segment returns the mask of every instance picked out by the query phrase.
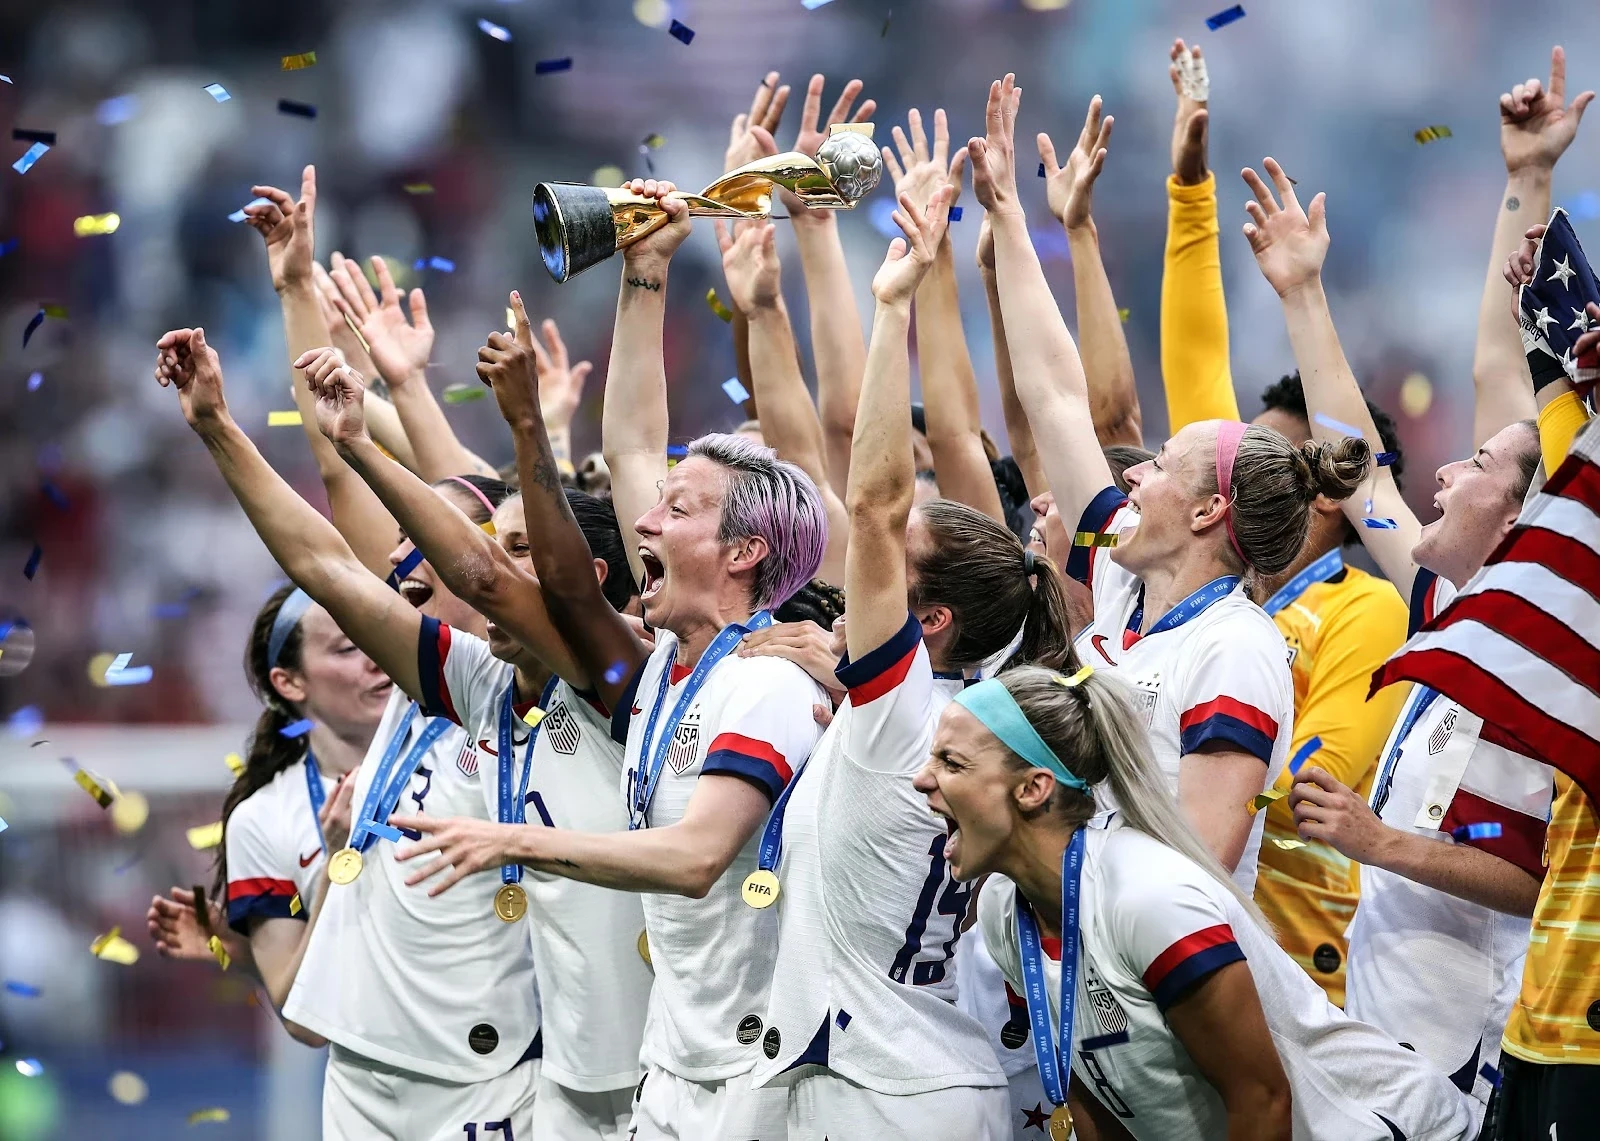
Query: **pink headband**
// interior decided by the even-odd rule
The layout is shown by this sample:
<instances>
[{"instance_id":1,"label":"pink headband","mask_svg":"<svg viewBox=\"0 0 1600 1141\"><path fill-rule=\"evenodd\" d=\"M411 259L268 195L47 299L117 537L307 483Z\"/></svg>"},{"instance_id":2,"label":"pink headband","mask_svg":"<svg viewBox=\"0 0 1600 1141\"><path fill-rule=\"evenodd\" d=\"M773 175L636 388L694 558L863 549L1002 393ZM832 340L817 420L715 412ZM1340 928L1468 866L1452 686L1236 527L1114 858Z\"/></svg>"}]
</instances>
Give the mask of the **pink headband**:
<instances>
[{"instance_id":1,"label":"pink headband","mask_svg":"<svg viewBox=\"0 0 1600 1141\"><path fill-rule=\"evenodd\" d=\"M495 509L488 497L477 487L464 477L453 475L446 478L459 484L472 493L483 505L491 518Z\"/></svg>"},{"instance_id":2,"label":"pink headband","mask_svg":"<svg viewBox=\"0 0 1600 1141\"><path fill-rule=\"evenodd\" d=\"M1222 421L1219 427L1216 445L1216 467L1219 492L1226 501L1225 529L1230 543L1247 568L1251 565L1235 537L1231 512L1233 503L1232 486L1232 471L1240 442L1248 426L1240 421Z\"/></svg>"}]
</instances>

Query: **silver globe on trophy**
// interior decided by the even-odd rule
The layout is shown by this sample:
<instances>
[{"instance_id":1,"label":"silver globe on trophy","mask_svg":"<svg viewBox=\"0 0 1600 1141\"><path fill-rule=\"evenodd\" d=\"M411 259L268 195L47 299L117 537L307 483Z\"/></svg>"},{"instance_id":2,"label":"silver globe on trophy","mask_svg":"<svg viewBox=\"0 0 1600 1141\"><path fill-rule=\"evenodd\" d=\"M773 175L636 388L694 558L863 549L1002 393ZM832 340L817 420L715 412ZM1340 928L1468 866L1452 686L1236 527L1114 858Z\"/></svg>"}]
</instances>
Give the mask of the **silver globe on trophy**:
<instances>
[{"instance_id":1,"label":"silver globe on trophy","mask_svg":"<svg viewBox=\"0 0 1600 1141\"><path fill-rule=\"evenodd\" d=\"M834 123L814 157L793 151L766 157L732 170L697 194L678 192L670 196L688 202L690 214L739 219L767 218L771 213L773 184L789 190L809 209L835 210L853 208L882 178L882 158L872 139L872 123ZM546 268L558 283L568 280L664 225L669 219L656 200L625 189L556 182L538 184L534 190L533 209L536 236Z\"/></svg>"}]
</instances>

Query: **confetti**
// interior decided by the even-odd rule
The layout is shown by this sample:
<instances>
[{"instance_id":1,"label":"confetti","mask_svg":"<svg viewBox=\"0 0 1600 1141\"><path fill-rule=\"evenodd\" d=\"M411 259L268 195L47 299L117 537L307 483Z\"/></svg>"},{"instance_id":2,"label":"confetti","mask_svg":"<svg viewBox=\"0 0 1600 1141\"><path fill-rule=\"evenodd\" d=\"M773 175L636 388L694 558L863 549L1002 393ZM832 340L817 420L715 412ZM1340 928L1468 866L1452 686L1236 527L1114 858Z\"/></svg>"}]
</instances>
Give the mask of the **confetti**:
<instances>
[{"instance_id":1,"label":"confetti","mask_svg":"<svg viewBox=\"0 0 1600 1141\"><path fill-rule=\"evenodd\" d=\"M1072 546L1093 548L1104 547L1116 547L1118 543L1118 534L1087 531L1082 531L1075 533Z\"/></svg>"},{"instance_id":2,"label":"confetti","mask_svg":"<svg viewBox=\"0 0 1600 1141\"><path fill-rule=\"evenodd\" d=\"M113 234L120 226L120 216L114 212L95 215L86 215L74 219L74 233L79 237Z\"/></svg>"},{"instance_id":3,"label":"confetti","mask_svg":"<svg viewBox=\"0 0 1600 1141\"><path fill-rule=\"evenodd\" d=\"M414 550L402 560L391 573L387 580L392 589L398 589L398 584L409 576L424 560L423 554L419 549Z\"/></svg>"},{"instance_id":4,"label":"confetti","mask_svg":"<svg viewBox=\"0 0 1600 1141\"><path fill-rule=\"evenodd\" d=\"M1131 314L1131 310L1128 308L1119 308L1118 311L1119 320L1122 324L1126 324Z\"/></svg>"},{"instance_id":5,"label":"confetti","mask_svg":"<svg viewBox=\"0 0 1600 1141\"><path fill-rule=\"evenodd\" d=\"M37 1077L45 1071L43 1065L36 1058L25 1058L16 1060L15 1066L19 1074L25 1077Z\"/></svg>"},{"instance_id":6,"label":"confetti","mask_svg":"<svg viewBox=\"0 0 1600 1141\"><path fill-rule=\"evenodd\" d=\"M961 220L963 216L963 209L958 206L952 206L949 210L948 221L953 223Z\"/></svg>"},{"instance_id":7,"label":"confetti","mask_svg":"<svg viewBox=\"0 0 1600 1141\"><path fill-rule=\"evenodd\" d=\"M1416 131L1413 136L1416 142L1421 145L1444 138L1454 137L1450 127L1443 125L1436 125L1423 128Z\"/></svg>"},{"instance_id":8,"label":"confetti","mask_svg":"<svg viewBox=\"0 0 1600 1141\"><path fill-rule=\"evenodd\" d=\"M231 99L231 96L224 86L219 83L212 83L204 86L203 90L210 94L217 103L225 102Z\"/></svg>"},{"instance_id":9,"label":"confetti","mask_svg":"<svg viewBox=\"0 0 1600 1141\"><path fill-rule=\"evenodd\" d=\"M100 785L88 771L80 767L71 758L64 758L64 762L73 772L73 780L99 804L101 808L108 808L113 801L113 795Z\"/></svg>"},{"instance_id":10,"label":"confetti","mask_svg":"<svg viewBox=\"0 0 1600 1141\"><path fill-rule=\"evenodd\" d=\"M750 400L750 394L737 377L731 377L722 383L721 387L731 401L737 404L742 404Z\"/></svg>"},{"instance_id":11,"label":"confetti","mask_svg":"<svg viewBox=\"0 0 1600 1141\"><path fill-rule=\"evenodd\" d=\"M41 560L43 552L42 547L36 543L25 565L23 573L28 580L33 581Z\"/></svg>"},{"instance_id":12,"label":"confetti","mask_svg":"<svg viewBox=\"0 0 1600 1141\"><path fill-rule=\"evenodd\" d=\"M279 730L279 735L289 739L293 739L303 736L311 731L316 723L310 719L301 719Z\"/></svg>"},{"instance_id":13,"label":"confetti","mask_svg":"<svg viewBox=\"0 0 1600 1141\"><path fill-rule=\"evenodd\" d=\"M1433 395L1433 387L1430 380L1421 373L1411 373L1402 382L1399 396L1402 410L1410 418L1419 418L1425 415L1431 406Z\"/></svg>"},{"instance_id":14,"label":"confetti","mask_svg":"<svg viewBox=\"0 0 1600 1141\"><path fill-rule=\"evenodd\" d=\"M885 38L889 29L892 20L893 10L891 7L888 11L880 33L880 39Z\"/></svg>"},{"instance_id":15,"label":"confetti","mask_svg":"<svg viewBox=\"0 0 1600 1141\"><path fill-rule=\"evenodd\" d=\"M687 46L691 43L695 35L694 30L674 18L669 28L669 34Z\"/></svg>"},{"instance_id":16,"label":"confetti","mask_svg":"<svg viewBox=\"0 0 1600 1141\"><path fill-rule=\"evenodd\" d=\"M1322 747L1320 736L1313 736L1302 744L1290 760L1287 770L1292 774L1297 774L1302 765Z\"/></svg>"},{"instance_id":17,"label":"confetti","mask_svg":"<svg viewBox=\"0 0 1600 1141\"><path fill-rule=\"evenodd\" d=\"M510 42L512 38L511 33L505 28L495 24L484 18L479 18L477 22L478 28L487 35L502 42Z\"/></svg>"},{"instance_id":18,"label":"confetti","mask_svg":"<svg viewBox=\"0 0 1600 1141\"><path fill-rule=\"evenodd\" d=\"M535 706L524 715L522 719L529 727L535 727L544 719L545 715L544 711Z\"/></svg>"},{"instance_id":19,"label":"confetti","mask_svg":"<svg viewBox=\"0 0 1600 1141\"><path fill-rule=\"evenodd\" d=\"M209 850L216 847L222 842L223 834L223 825L221 820L210 824L188 828L186 834L188 842L193 849L197 851Z\"/></svg>"},{"instance_id":20,"label":"confetti","mask_svg":"<svg viewBox=\"0 0 1600 1141\"><path fill-rule=\"evenodd\" d=\"M626 666L620 661L613 664L607 668L604 674L604 678L607 683L613 685L620 684L626 673Z\"/></svg>"},{"instance_id":21,"label":"confetti","mask_svg":"<svg viewBox=\"0 0 1600 1141\"><path fill-rule=\"evenodd\" d=\"M535 75L542 75L568 71L572 69L573 63L572 57L563 57L537 61L535 65Z\"/></svg>"},{"instance_id":22,"label":"confetti","mask_svg":"<svg viewBox=\"0 0 1600 1141\"><path fill-rule=\"evenodd\" d=\"M126 686L144 684L150 681L153 675L153 667L148 665L132 668L128 668L133 655L129 652L117 655L105 674L105 684L109 686Z\"/></svg>"},{"instance_id":23,"label":"confetti","mask_svg":"<svg viewBox=\"0 0 1600 1141\"><path fill-rule=\"evenodd\" d=\"M55 131L45 131L20 128L13 128L12 137L14 141L26 141L32 143L42 143L52 147L56 144L57 140Z\"/></svg>"},{"instance_id":24,"label":"confetti","mask_svg":"<svg viewBox=\"0 0 1600 1141\"><path fill-rule=\"evenodd\" d=\"M404 184L402 188L405 193L412 195L426 195L435 193L432 183L414 183Z\"/></svg>"},{"instance_id":25,"label":"confetti","mask_svg":"<svg viewBox=\"0 0 1600 1141\"><path fill-rule=\"evenodd\" d=\"M38 998L42 992L38 987L16 980L6 980L4 986L5 992L24 998Z\"/></svg>"},{"instance_id":26,"label":"confetti","mask_svg":"<svg viewBox=\"0 0 1600 1141\"><path fill-rule=\"evenodd\" d=\"M131 858L114 869L114 874L120 875L130 869L142 859L144 853L135 853Z\"/></svg>"},{"instance_id":27,"label":"confetti","mask_svg":"<svg viewBox=\"0 0 1600 1141\"><path fill-rule=\"evenodd\" d=\"M1047 178L1045 164L1041 161L1038 167L1037 173L1039 178Z\"/></svg>"},{"instance_id":28,"label":"confetti","mask_svg":"<svg viewBox=\"0 0 1600 1141\"><path fill-rule=\"evenodd\" d=\"M1276 837L1272 837L1271 842L1282 850L1293 850L1307 846L1305 842L1297 839L1281 839Z\"/></svg>"},{"instance_id":29,"label":"confetti","mask_svg":"<svg viewBox=\"0 0 1600 1141\"><path fill-rule=\"evenodd\" d=\"M279 98L277 106L279 113L310 119L315 119L318 113L315 105Z\"/></svg>"},{"instance_id":30,"label":"confetti","mask_svg":"<svg viewBox=\"0 0 1600 1141\"><path fill-rule=\"evenodd\" d=\"M104 100L96 109L96 120L106 126L116 125L132 118L138 112L138 98L133 95L124 95Z\"/></svg>"},{"instance_id":31,"label":"confetti","mask_svg":"<svg viewBox=\"0 0 1600 1141\"><path fill-rule=\"evenodd\" d=\"M8 76L0 74L0 80L8 84L13 84L13 80Z\"/></svg>"},{"instance_id":32,"label":"confetti","mask_svg":"<svg viewBox=\"0 0 1600 1141\"><path fill-rule=\"evenodd\" d=\"M1334 418L1323 413L1318 413L1313 417L1316 422L1330 429L1341 433L1346 436L1356 438L1364 438L1364 433L1362 429Z\"/></svg>"},{"instance_id":33,"label":"confetti","mask_svg":"<svg viewBox=\"0 0 1600 1141\"><path fill-rule=\"evenodd\" d=\"M1242 5L1234 5L1207 18L1205 22L1208 29L1214 31L1245 17L1246 13Z\"/></svg>"},{"instance_id":34,"label":"confetti","mask_svg":"<svg viewBox=\"0 0 1600 1141\"><path fill-rule=\"evenodd\" d=\"M225 971L229 969L231 963L231 959L219 935L212 934L207 942L208 948L216 960L220 968Z\"/></svg>"},{"instance_id":35,"label":"confetti","mask_svg":"<svg viewBox=\"0 0 1600 1141\"><path fill-rule=\"evenodd\" d=\"M507 306L505 310L505 324L508 329L514 329L516 324L516 319L514 311L511 307Z\"/></svg>"},{"instance_id":36,"label":"confetti","mask_svg":"<svg viewBox=\"0 0 1600 1141\"><path fill-rule=\"evenodd\" d=\"M714 314L724 322L731 322L734 316L733 312L720 300L714 287L709 289L706 294L706 302Z\"/></svg>"},{"instance_id":37,"label":"confetti","mask_svg":"<svg viewBox=\"0 0 1600 1141\"><path fill-rule=\"evenodd\" d=\"M113 927L109 933L97 937L92 943L90 949L95 956L105 961L127 966L135 965L139 958L139 950L131 943L122 937L120 927Z\"/></svg>"},{"instance_id":38,"label":"confetti","mask_svg":"<svg viewBox=\"0 0 1600 1141\"><path fill-rule=\"evenodd\" d=\"M192 1111L188 1116L187 1121L189 1125L204 1123L219 1123L226 1122L231 1118L228 1109L217 1107L212 1107Z\"/></svg>"},{"instance_id":39,"label":"confetti","mask_svg":"<svg viewBox=\"0 0 1600 1141\"><path fill-rule=\"evenodd\" d=\"M1398 523L1392 518L1381 518L1367 517L1362 520L1363 525L1370 529L1393 530L1398 530Z\"/></svg>"},{"instance_id":40,"label":"confetti","mask_svg":"<svg viewBox=\"0 0 1600 1141\"><path fill-rule=\"evenodd\" d=\"M121 1104L130 1106L142 1104L148 1098L148 1085L139 1075L130 1071L118 1071L112 1075L108 1082L108 1091L113 1099Z\"/></svg>"},{"instance_id":41,"label":"confetti","mask_svg":"<svg viewBox=\"0 0 1600 1141\"><path fill-rule=\"evenodd\" d=\"M303 906L300 895L297 892L291 899L289 907L290 917L295 917L303 910Z\"/></svg>"},{"instance_id":42,"label":"confetti","mask_svg":"<svg viewBox=\"0 0 1600 1141\"><path fill-rule=\"evenodd\" d=\"M808 10L814 10L823 6L832 1L830 0L802 0L802 7Z\"/></svg>"},{"instance_id":43,"label":"confetti","mask_svg":"<svg viewBox=\"0 0 1600 1141\"><path fill-rule=\"evenodd\" d=\"M3 818L0 818L0 832L4 832L9 826Z\"/></svg>"},{"instance_id":44,"label":"confetti","mask_svg":"<svg viewBox=\"0 0 1600 1141\"><path fill-rule=\"evenodd\" d=\"M19 239L12 238L0 243L0 257L15 250L19 245Z\"/></svg>"},{"instance_id":45,"label":"confetti","mask_svg":"<svg viewBox=\"0 0 1600 1141\"><path fill-rule=\"evenodd\" d=\"M1377 452L1374 458L1376 467L1386 467L1391 466L1398 460L1398 453L1389 451Z\"/></svg>"},{"instance_id":46,"label":"confetti","mask_svg":"<svg viewBox=\"0 0 1600 1141\"><path fill-rule=\"evenodd\" d=\"M317 61L316 52L311 51L292 55L283 56L281 62L281 71L291 71L305 69L315 65Z\"/></svg>"},{"instance_id":47,"label":"confetti","mask_svg":"<svg viewBox=\"0 0 1600 1141\"><path fill-rule=\"evenodd\" d=\"M454 273L455 263L447 258L433 256L426 259L418 259L413 266L413 270L420 271L426 268L445 273Z\"/></svg>"},{"instance_id":48,"label":"confetti","mask_svg":"<svg viewBox=\"0 0 1600 1141\"><path fill-rule=\"evenodd\" d=\"M267 423L269 427L301 426L303 422L301 412L295 408L289 410L269 411Z\"/></svg>"},{"instance_id":49,"label":"confetti","mask_svg":"<svg viewBox=\"0 0 1600 1141\"><path fill-rule=\"evenodd\" d=\"M1283 798L1288 795L1286 790L1276 789L1270 789L1258 795L1246 804L1249 815L1254 815L1274 802Z\"/></svg>"},{"instance_id":50,"label":"confetti","mask_svg":"<svg viewBox=\"0 0 1600 1141\"><path fill-rule=\"evenodd\" d=\"M231 774L236 779L244 774L247 766L242 757L236 753L229 753L224 758L224 762Z\"/></svg>"},{"instance_id":51,"label":"confetti","mask_svg":"<svg viewBox=\"0 0 1600 1141\"><path fill-rule=\"evenodd\" d=\"M620 186L625 180L625 173L619 166L608 164L595 169L591 176L591 185L606 187Z\"/></svg>"},{"instance_id":52,"label":"confetti","mask_svg":"<svg viewBox=\"0 0 1600 1141\"><path fill-rule=\"evenodd\" d=\"M42 728L44 721L42 712L38 706L26 705L15 711L7 720L7 729L13 736L22 737L32 736Z\"/></svg>"},{"instance_id":53,"label":"confetti","mask_svg":"<svg viewBox=\"0 0 1600 1141\"><path fill-rule=\"evenodd\" d=\"M51 481L45 479L41 484L41 490L57 509L64 512L70 510L70 502L63 491Z\"/></svg>"},{"instance_id":54,"label":"confetti","mask_svg":"<svg viewBox=\"0 0 1600 1141\"><path fill-rule=\"evenodd\" d=\"M269 199L259 197L252 200L243 207L228 216L228 220L232 222L239 223L245 222L247 218L246 210L250 207L254 206L271 204Z\"/></svg>"},{"instance_id":55,"label":"confetti","mask_svg":"<svg viewBox=\"0 0 1600 1141\"><path fill-rule=\"evenodd\" d=\"M461 383L446 385L443 391L444 402L448 404L461 404L478 400L486 396L488 390L481 384L476 385Z\"/></svg>"},{"instance_id":56,"label":"confetti","mask_svg":"<svg viewBox=\"0 0 1600 1141\"><path fill-rule=\"evenodd\" d=\"M120 834L129 835L137 833L148 820L150 812L149 803L143 795L134 790L117 796L112 805L110 814L113 825Z\"/></svg>"},{"instance_id":57,"label":"confetti","mask_svg":"<svg viewBox=\"0 0 1600 1141\"><path fill-rule=\"evenodd\" d=\"M1503 832L1502 825L1498 822L1481 822L1464 825L1452 829L1451 835L1458 842L1500 838Z\"/></svg>"},{"instance_id":58,"label":"confetti","mask_svg":"<svg viewBox=\"0 0 1600 1141\"><path fill-rule=\"evenodd\" d=\"M13 164L13 169L20 174L24 174L46 153L50 150L50 146L44 143L36 142L18 159Z\"/></svg>"},{"instance_id":59,"label":"confetti","mask_svg":"<svg viewBox=\"0 0 1600 1141\"><path fill-rule=\"evenodd\" d=\"M57 304L44 304L41 306L47 317L58 319L66 319L68 316L68 312L65 306Z\"/></svg>"}]
</instances>

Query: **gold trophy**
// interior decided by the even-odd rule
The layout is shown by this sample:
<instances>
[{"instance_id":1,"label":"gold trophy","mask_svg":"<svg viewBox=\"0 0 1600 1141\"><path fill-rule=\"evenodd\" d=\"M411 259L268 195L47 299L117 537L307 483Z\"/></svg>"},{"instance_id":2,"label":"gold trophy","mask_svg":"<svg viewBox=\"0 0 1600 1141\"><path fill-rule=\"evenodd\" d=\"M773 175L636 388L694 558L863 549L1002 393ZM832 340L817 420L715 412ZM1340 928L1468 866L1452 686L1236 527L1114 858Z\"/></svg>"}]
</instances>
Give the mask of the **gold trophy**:
<instances>
[{"instance_id":1,"label":"gold trophy","mask_svg":"<svg viewBox=\"0 0 1600 1141\"><path fill-rule=\"evenodd\" d=\"M835 123L814 157L793 151L765 157L728 172L698 194L677 192L670 196L688 202L690 214L739 219L764 218L770 216L773 184L789 189L808 209L850 209L877 185L882 175L882 158L872 139L873 125L869 123ZM539 183L534 190L533 210L536 235L545 266L558 284L587 269L664 225L669 219L656 200L622 188L606 188L567 183Z\"/></svg>"}]
</instances>

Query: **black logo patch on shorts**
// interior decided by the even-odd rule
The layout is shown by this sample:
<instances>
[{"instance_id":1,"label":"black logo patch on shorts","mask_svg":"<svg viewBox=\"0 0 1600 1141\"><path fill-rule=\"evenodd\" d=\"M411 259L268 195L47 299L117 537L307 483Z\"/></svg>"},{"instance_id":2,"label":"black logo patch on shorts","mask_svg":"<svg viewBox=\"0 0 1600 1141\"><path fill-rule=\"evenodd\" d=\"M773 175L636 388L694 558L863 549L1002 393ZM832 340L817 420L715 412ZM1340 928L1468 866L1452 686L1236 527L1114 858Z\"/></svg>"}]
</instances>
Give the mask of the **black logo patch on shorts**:
<instances>
[{"instance_id":1,"label":"black logo patch on shorts","mask_svg":"<svg viewBox=\"0 0 1600 1141\"><path fill-rule=\"evenodd\" d=\"M1008 1049L1014 1050L1020 1048L1029 1038L1029 1026L1027 1021L1014 1019L1003 1026L1000 1032L1000 1042Z\"/></svg>"},{"instance_id":2,"label":"black logo patch on shorts","mask_svg":"<svg viewBox=\"0 0 1600 1141\"><path fill-rule=\"evenodd\" d=\"M768 1028L763 1039L763 1052L768 1059L775 1059L780 1052L781 1036L778 1027L773 1026Z\"/></svg>"},{"instance_id":3,"label":"black logo patch on shorts","mask_svg":"<svg viewBox=\"0 0 1600 1141\"><path fill-rule=\"evenodd\" d=\"M752 1014L741 1019L736 1028L736 1038L740 1045L748 1045L757 1041L763 1028L763 1021L759 1016Z\"/></svg>"},{"instance_id":4,"label":"black logo patch on shorts","mask_svg":"<svg viewBox=\"0 0 1600 1141\"><path fill-rule=\"evenodd\" d=\"M468 1037L469 1045L474 1052L481 1055L487 1055L491 1053L497 1048L499 1039L498 1032L491 1024L482 1023L474 1026L469 1032Z\"/></svg>"},{"instance_id":5,"label":"black logo patch on shorts","mask_svg":"<svg viewBox=\"0 0 1600 1141\"><path fill-rule=\"evenodd\" d=\"M1316 948L1313 955L1313 964L1318 971L1325 974L1331 974L1338 970L1342 960L1340 953L1337 948L1330 944L1324 943Z\"/></svg>"},{"instance_id":6,"label":"black logo patch on shorts","mask_svg":"<svg viewBox=\"0 0 1600 1141\"><path fill-rule=\"evenodd\" d=\"M1600 1000L1596 1000L1587 1008L1586 1019L1588 1024L1591 1029L1600 1032Z\"/></svg>"}]
</instances>

